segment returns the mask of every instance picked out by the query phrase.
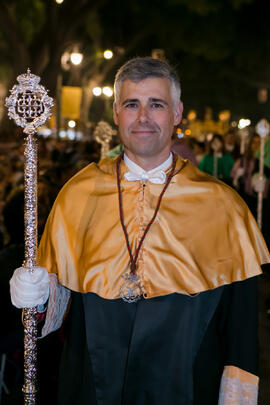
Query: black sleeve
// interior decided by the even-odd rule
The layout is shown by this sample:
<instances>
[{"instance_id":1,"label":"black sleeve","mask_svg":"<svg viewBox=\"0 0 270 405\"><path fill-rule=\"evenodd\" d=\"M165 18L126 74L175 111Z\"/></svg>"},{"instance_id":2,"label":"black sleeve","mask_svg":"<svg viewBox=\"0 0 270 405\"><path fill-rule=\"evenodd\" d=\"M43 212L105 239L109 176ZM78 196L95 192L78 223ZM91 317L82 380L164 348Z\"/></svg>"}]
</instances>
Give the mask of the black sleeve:
<instances>
[{"instance_id":1,"label":"black sleeve","mask_svg":"<svg viewBox=\"0 0 270 405\"><path fill-rule=\"evenodd\" d=\"M221 287L223 291L221 299L214 315L207 329L194 362L193 372L194 382L194 405L217 405L221 378L225 366L234 366L258 376L258 313L257 292L258 276L246 280Z\"/></svg>"},{"instance_id":2,"label":"black sleeve","mask_svg":"<svg viewBox=\"0 0 270 405\"><path fill-rule=\"evenodd\" d=\"M228 306L228 316L226 324L227 349L226 352L225 366L230 365L235 366L258 376L258 276L239 282L234 283L226 290L227 295L224 299Z\"/></svg>"}]
</instances>

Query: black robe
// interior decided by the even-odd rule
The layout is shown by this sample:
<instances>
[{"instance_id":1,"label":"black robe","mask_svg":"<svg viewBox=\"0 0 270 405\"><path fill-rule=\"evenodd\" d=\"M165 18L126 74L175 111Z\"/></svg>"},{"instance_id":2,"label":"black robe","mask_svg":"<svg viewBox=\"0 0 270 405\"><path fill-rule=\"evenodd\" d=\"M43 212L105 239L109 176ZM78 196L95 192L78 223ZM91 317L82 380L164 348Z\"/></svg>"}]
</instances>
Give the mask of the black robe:
<instances>
[{"instance_id":1,"label":"black robe","mask_svg":"<svg viewBox=\"0 0 270 405\"><path fill-rule=\"evenodd\" d=\"M136 303L130 304L118 299L110 300L104 299L93 293L82 294L73 292L71 306L67 322L67 334L60 371L59 398L59 405L205 405L217 405L218 401L220 382L224 366L231 365L257 375L257 276L246 280L226 285L191 296L176 293L151 299L142 299Z\"/></svg>"}]
</instances>

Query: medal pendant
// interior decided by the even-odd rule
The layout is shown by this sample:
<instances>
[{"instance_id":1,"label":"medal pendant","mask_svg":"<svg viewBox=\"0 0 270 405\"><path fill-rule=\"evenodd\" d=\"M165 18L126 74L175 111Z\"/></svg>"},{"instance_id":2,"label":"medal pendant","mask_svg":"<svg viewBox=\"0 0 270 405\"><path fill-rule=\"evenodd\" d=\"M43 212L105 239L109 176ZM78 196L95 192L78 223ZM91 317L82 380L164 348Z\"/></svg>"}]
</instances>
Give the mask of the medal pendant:
<instances>
[{"instance_id":1,"label":"medal pendant","mask_svg":"<svg viewBox=\"0 0 270 405\"><path fill-rule=\"evenodd\" d=\"M130 273L128 274L122 275L125 280L120 289L119 294L120 292L120 297L126 302L130 303L134 303L141 299L142 295L142 290L138 276L135 274Z\"/></svg>"}]
</instances>

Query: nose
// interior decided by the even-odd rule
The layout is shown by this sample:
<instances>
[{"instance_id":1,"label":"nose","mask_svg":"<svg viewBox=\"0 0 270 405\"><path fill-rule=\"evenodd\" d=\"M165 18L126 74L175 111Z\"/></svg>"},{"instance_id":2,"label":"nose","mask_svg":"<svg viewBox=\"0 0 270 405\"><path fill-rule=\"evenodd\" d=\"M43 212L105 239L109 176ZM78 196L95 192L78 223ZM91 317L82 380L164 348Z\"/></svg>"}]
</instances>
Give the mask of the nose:
<instances>
[{"instance_id":1,"label":"nose","mask_svg":"<svg viewBox=\"0 0 270 405\"><path fill-rule=\"evenodd\" d=\"M140 106L138 113L138 121L144 123L148 121L149 117L148 113L147 106Z\"/></svg>"}]
</instances>

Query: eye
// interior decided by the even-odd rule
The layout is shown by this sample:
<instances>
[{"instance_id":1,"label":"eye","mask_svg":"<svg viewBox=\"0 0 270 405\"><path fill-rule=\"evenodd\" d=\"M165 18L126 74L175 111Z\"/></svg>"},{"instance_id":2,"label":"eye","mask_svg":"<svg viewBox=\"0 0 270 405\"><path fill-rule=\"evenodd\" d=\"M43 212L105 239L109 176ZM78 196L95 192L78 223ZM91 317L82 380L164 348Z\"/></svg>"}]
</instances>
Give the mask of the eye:
<instances>
[{"instance_id":1,"label":"eye","mask_svg":"<svg viewBox=\"0 0 270 405\"><path fill-rule=\"evenodd\" d=\"M136 109L138 106L139 105L135 102L132 102L125 104L124 108L127 109Z\"/></svg>"},{"instance_id":2,"label":"eye","mask_svg":"<svg viewBox=\"0 0 270 405\"><path fill-rule=\"evenodd\" d=\"M154 109L163 109L164 108L163 104L157 102L153 102L152 104L151 102L151 108Z\"/></svg>"}]
</instances>

